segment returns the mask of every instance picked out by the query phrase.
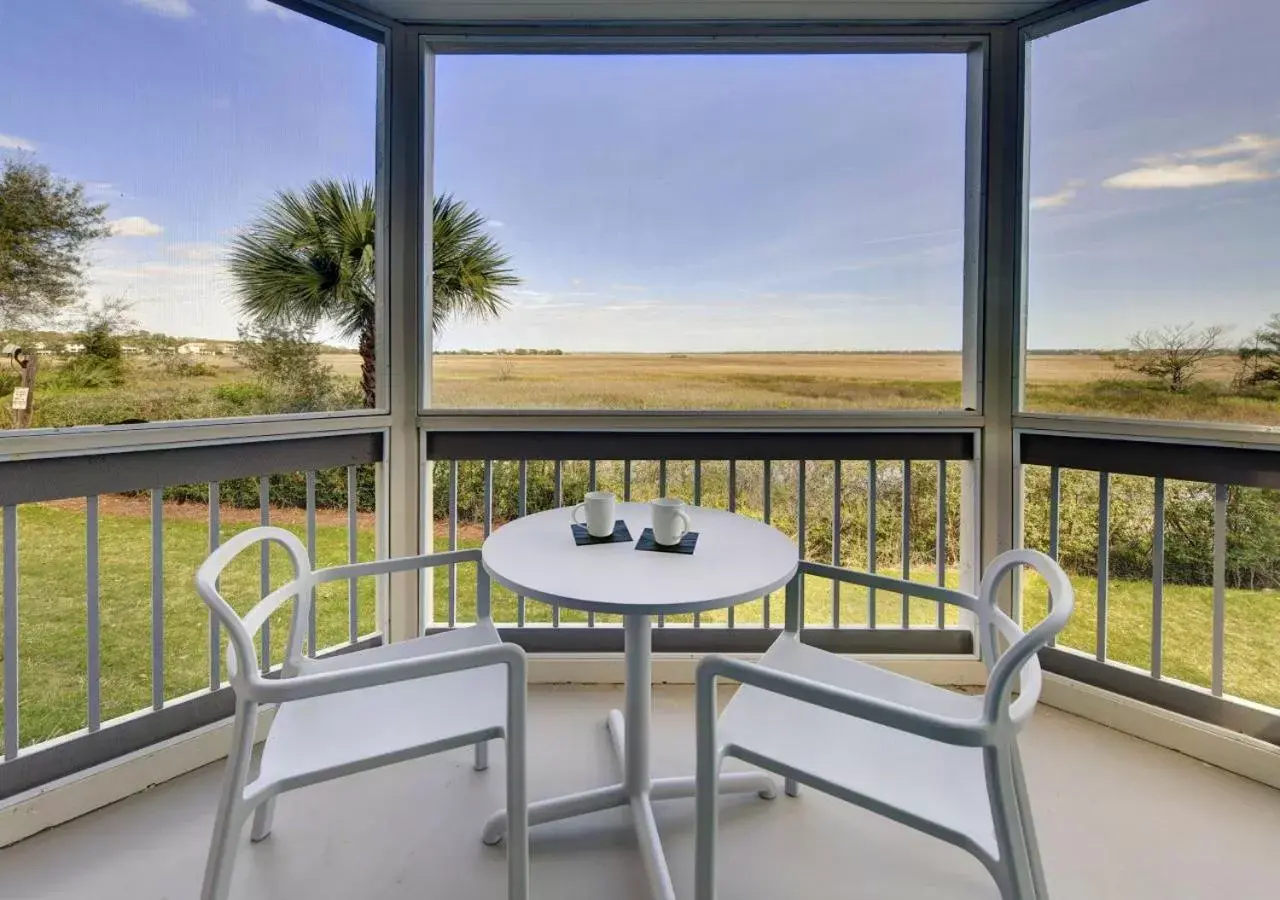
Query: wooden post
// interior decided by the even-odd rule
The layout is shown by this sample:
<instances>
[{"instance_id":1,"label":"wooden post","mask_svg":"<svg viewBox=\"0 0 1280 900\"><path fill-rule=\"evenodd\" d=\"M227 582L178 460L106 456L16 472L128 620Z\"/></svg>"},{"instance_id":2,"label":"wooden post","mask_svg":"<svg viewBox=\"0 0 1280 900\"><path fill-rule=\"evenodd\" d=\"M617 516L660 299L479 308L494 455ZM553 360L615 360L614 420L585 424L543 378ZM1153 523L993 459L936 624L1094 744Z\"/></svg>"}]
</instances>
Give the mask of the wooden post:
<instances>
[{"instance_id":1,"label":"wooden post","mask_svg":"<svg viewBox=\"0 0 1280 900\"><path fill-rule=\"evenodd\" d=\"M28 428L34 404L34 394L38 356L34 353L28 353L21 348L10 345L4 349L11 358L18 365L20 382L13 395L11 403L12 409L12 429Z\"/></svg>"}]
</instances>

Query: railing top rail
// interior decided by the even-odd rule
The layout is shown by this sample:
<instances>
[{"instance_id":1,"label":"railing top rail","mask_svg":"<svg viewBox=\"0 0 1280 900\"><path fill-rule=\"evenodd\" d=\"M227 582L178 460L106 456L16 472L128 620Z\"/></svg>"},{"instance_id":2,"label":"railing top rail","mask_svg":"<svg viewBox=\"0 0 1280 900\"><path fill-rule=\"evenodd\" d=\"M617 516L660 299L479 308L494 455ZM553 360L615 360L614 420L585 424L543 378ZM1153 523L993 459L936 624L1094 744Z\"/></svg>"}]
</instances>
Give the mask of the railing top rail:
<instances>
[{"instance_id":1,"label":"railing top rail","mask_svg":"<svg viewBox=\"0 0 1280 900\"><path fill-rule=\"evenodd\" d=\"M974 432L961 430L797 430L781 431L577 430L482 431L478 430L428 431L427 454L431 460L493 460L679 459L758 460L767 459L885 459L970 460L974 454Z\"/></svg>"},{"instance_id":2,"label":"railing top rail","mask_svg":"<svg viewBox=\"0 0 1280 900\"><path fill-rule=\"evenodd\" d=\"M176 484L191 484L286 472L307 471L379 461L382 457L382 433L374 432L262 440L43 458L0 461L0 506L161 487Z\"/></svg>"},{"instance_id":3,"label":"railing top rail","mask_svg":"<svg viewBox=\"0 0 1280 900\"><path fill-rule=\"evenodd\" d=\"M1180 480L1280 489L1280 447L1247 447L1155 440L1143 440L1125 437L1079 436L1023 432L1019 437L1020 459L1023 464L1057 466L1071 469L1167 478Z\"/></svg>"}]
</instances>

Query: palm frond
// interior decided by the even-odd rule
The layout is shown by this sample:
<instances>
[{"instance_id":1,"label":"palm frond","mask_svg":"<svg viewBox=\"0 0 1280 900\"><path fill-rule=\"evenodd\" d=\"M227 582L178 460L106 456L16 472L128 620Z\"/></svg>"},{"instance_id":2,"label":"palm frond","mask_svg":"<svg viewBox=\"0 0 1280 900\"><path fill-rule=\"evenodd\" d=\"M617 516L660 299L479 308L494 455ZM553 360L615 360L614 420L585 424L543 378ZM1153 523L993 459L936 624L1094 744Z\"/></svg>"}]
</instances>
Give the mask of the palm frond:
<instances>
[{"instance_id":1,"label":"palm frond","mask_svg":"<svg viewBox=\"0 0 1280 900\"><path fill-rule=\"evenodd\" d=\"M257 322L267 324L333 324L344 338L359 338L362 347L372 348L376 314L375 258L376 208L373 186L349 181L327 180L313 182L300 191L281 191L232 243L227 257L241 313ZM485 231L486 218L449 194L436 198L433 205L433 286L432 329L437 332L453 317L488 319L499 315L509 306L502 291L519 283L499 245ZM364 387L367 404L373 404L372 358L366 359Z\"/></svg>"},{"instance_id":2,"label":"palm frond","mask_svg":"<svg viewBox=\"0 0 1280 900\"><path fill-rule=\"evenodd\" d=\"M242 313L258 321L316 324L325 320L334 324L345 337L356 337L365 327L372 327L374 316L374 266L375 210L372 188L348 182L326 181L309 184L302 192L285 191L278 194L258 218L233 240L228 259Z\"/></svg>"},{"instance_id":3,"label":"palm frond","mask_svg":"<svg viewBox=\"0 0 1280 900\"><path fill-rule=\"evenodd\" d=\"M438 332L451 317L486 319L500 315L509 305L501 290L521 283L510 269L510 259L484 229L486 220L481 214L447 194L436 198L433 206L432 305L432 328Z\"/></svg>"}]
</instances>

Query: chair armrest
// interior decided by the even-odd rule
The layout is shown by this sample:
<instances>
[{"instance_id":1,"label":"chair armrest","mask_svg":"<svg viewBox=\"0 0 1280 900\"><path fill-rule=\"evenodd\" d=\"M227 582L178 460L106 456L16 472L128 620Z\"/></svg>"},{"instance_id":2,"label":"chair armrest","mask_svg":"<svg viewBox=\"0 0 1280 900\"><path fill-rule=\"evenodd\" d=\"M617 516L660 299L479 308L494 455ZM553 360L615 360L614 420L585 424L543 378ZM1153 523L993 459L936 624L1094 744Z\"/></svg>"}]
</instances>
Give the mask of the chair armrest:
<instances>
[{"instance_id":1,"label":"chair armrest","mask_svg":"<svg viewBox=\"0 0 1280 900\"><path fill-rule=\"evenodd\" d=\"M961 591L868 572L864 572L806 560L799 563L799 570L804 573L839 582L884 590L891 593L903 593L926 600L957 606L972 612L976 611L977 597Z\"/></svg>"},{"instance_id":2,"label":"chair armrest","mask_svg":"<svg viewBox=\"0 0 1280 900\"><path fill-rule=\"evenodd\" d=\"M346 564L317 570L312 573L313 584L318 584L363 577L438 567L451 564L481 561L481 550L477 548L465 549L438 553Z\"/></svg>"},{"instance_id":3,"label":"chair armrest","mask_svg":"<svg viewBox=\"0 0 1280 900\"><path fill-rule=\"evenodd\" d=\"M723 677L847 715L950 744L965 746L980 746L986 742L986 731L980 718L969 720L943 716L892 702L847 691L828 684L742 660L713 655L703 659L698 666L696 678L699 697L713 694L715 677Z\"/></svg>"},{"instance_id":4,"label":"chair armrest","mask_svg":"<svg viewBox=\"0 0 1280 900\"><path fill-rule=\"evenodd\" d=\"M252 678L251 699L260 703L276 703L315 697L470 669L499 665L507 665L511 680L524 684L526 668L526 654L520 646L509 643L500 643L412 658L375 663L362 667L300 675L287 679L264 679L256 675Z\"/></svg>"},{"instance_id":5,"label":"chair armrest","mask_svg":"<svg viewBox=\"0 0 1280 900\"><path fill-rule=\"evenodd\" d=\"M980 595L991 608L989 624L1012 643L991 668L984 703L984 716L991 721L997 721L1007 702L1013 679L1020 673L1024 676L1020 697L1007 707L1010 718L1020 726L1030 715L1037 701L1041 685L1041 675L1036 653L1065 627L1074 609L1074 593L1068 578L1058 564L1042 553L1024 548L1002 552L983 574ZM1037 571L1048 586L1050 609L1044 619L1024 634L1015 622L999 609L995 601L996 591L1004 576L1019 566L1027 566Z\"/></svg>"}]
</instances>

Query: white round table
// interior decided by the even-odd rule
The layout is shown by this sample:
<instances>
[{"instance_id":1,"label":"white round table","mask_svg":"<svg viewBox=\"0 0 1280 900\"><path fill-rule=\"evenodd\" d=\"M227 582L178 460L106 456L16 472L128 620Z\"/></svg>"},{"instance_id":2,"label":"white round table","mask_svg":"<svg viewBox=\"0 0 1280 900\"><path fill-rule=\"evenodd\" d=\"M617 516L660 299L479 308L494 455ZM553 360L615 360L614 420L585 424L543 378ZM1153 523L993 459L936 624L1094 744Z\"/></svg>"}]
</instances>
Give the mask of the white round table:
<instances>
[{"instance_id":1,"label":"white round table","mask_svg":"<svg viewBox=\"0 0 1280 900\"><path fill-rule=\"evenodd\" d=\"M795 575L799 561L796 543L771 526L725 511L688 507L692 530L699 533L694 554L636 551L635 543L652 520L648 503L619 503L617 516L626 522L633 541L576 546L570 527L570 509L563 508L519 518L497 529L483 544L483 565L494 580L518 594L573 609L623 615L626 668L626 715L613 709L606 722L624 774L621 783L576 794L529 804L530 826L630 804L651 885L659 900L675 899L650 801L694 797L693 777L652 779L649 762L651 698L651 616L699 612L728 607L764 596L785 586ZM756 792L772 798L776 786L766 774L754 772L722 775L722 792ZM499 811L484 826L485 843L498 843L505 832L506 814Z\"/></svg>"}]
</instances>

